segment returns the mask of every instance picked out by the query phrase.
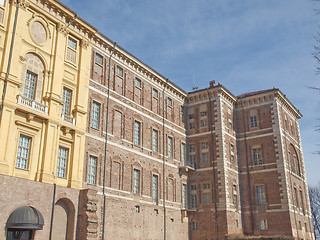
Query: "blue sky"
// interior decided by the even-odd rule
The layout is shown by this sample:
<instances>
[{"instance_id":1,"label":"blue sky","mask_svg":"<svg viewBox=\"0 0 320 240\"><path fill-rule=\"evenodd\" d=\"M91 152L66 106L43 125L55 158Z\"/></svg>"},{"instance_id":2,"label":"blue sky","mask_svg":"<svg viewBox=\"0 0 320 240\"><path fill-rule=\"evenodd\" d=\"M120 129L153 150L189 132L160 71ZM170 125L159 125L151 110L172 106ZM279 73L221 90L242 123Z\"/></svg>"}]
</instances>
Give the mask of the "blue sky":
<instances>
[{"instance_id":1,"label":"blue sky","mask_svg":"<svg viewBox=\"0 0 320 240\"><path fill-rule=\"evenodd\" d=\"M320 156L313 153L320 148L320 132L315 132L315 127L320 124L320 92L316 92L307 88L307 86L320 87L320 75L316 76L315 60L311 56L315 42L314 37L320 29L320 15L316 15L314 9L320 8L320 4L310 0L176 0L95 0L88 1L79 0L60 0L77 13L82 18L94 26L103 34L107 36L131 53L185 90L190 92L195 82L199 88L208 87L210 80L215 80L223 85L236 95L248 92L276 87L280 89L300 111L303 115L300 124L303 149L308 180L309 184L316 185L320 180Z\"/></svg>"}]
</instances>

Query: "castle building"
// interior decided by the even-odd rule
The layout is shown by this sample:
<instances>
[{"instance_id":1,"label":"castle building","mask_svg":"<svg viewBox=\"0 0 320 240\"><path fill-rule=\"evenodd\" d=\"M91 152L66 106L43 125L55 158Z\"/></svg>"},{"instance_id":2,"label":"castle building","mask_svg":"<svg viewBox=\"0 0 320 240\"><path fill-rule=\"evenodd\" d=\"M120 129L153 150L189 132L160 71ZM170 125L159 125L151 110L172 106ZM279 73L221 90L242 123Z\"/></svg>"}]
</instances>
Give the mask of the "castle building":
<instances>
[{"instance_id":1,"label":"castle building","mask_svg":"<svg viewBox=\"0 0 320 240\"><path fill-rule=\"evenodd\" d=\"M300 113L279 89L272 89L235 96L220 84L211 81L209 87L188 93L99 32L67 7L55 0L1 0L0 5L0 136L0 179L1 183L0 206L0 239L68 239L221 239L237 236L274 236L281 235L298 239L314 239L298 120L302 117Z\"/></svg>"}]
</instances>

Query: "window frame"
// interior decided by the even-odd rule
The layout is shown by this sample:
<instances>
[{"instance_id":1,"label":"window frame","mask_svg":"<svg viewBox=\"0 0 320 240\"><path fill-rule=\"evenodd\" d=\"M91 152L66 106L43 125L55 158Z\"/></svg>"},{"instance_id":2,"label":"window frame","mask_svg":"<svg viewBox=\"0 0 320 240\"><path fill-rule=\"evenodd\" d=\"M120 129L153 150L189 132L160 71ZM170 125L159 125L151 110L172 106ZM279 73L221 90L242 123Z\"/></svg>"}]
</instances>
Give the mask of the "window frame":
<instances>
[{"instance_id":1,"label":"window frame","mask_svg":"<svg viewBox=\"0 0 320 240\"><path fill-rule=\"evenodd\" d=\"M187 194L188 196L187 191L187 184L182 184L182 207L183 209L187 209L188 208L187 199Z\"/></svg>"},{"instance_id":2,"label":"window frame","mask_svg":"<svg viewBox=\"0 0 320 240\"><path fill-rule=\"evenodd\" d=\"M103 67L104 58L103 55L97 52L95 52L95 56L94 60L96 64L101 65L99 66ZM101 58L101 62L97 61L97 57Z\"/></svg>"},{"instance_id":3,"label":"window frame","mask_svg":"<svg viewBox=\"0 0 320 240\"><path fill-rule=\"evenodd\" d=\"M152 174L152 188L151 186L152 191L151 193L152 201L153 203L158 204L159 200L159 175L155 174Z\"/></svg>"},{"instance_id":4,"label":"window frame","mask_svg":"<svg viewBox=\"0 0 320 240\"><path fill-rule=\"evenodd\" d=\"M59 179L60 178L66 179L68 174L68 169L69 155L69 148L65 147L60 145L58 149L58 157L57 162L56 175ZM60 155L60 150L65 150L66 154L66 156L64 156ZM64 165L60 165L64 162L61 162L61 160L65 160ZM62 176L60 173L62 170Z\"/></svg>"},{"instance_id":5,"label":"window frame","mask_svg":"<svg viewBox=\"0 0 320 240\"><path fill-rule=\"evenodd\" d=\"M141 79L140 79L137 77L136 76L134 82L135 80L134 85L134 86L139 89L142 89L142 83ZM137 82L139 82L139 86L137 86Z\"/></svg>"},{"instance_id":6,"label":"window frame","mask_svg":"<svg viewBox=\"0 0 320 240\"><path fill-rule=\"evenodd\" d=\"M152 151L155 152L159 152L159 132L158 130L153 128L152 131Z\"/></svg>"},{"instance_id":7,"label":"window frame","mask_svg":"<svg viewBox=\"0 0 320 240\"><path fill-rule=\"evenodd\" d=\"M167 106L171 108L173 107L173 102L172 98L168 97L167 98Z\"/></svg>"},{"instance_id":8,"label":"window frame","mask_svg":"<svg viewBox=\"0 0 320 240\"><path fill-rule=\"evenodd\" d=\"M190 187L190 209L192 210L196 210L198 206L197 201L197 185L195 184L191 184Z\"/></svg>"},{"instance_id":9,"label":"window frame","mask_svg":"<svg viewBox=\"0 0 320 240\"><path fill-rule=\"evenodd\" d=\"M69 35L67 38L66 54L65 59L68 62L74 65L78 64L77 63L77 59L78 45L78 40L72 36ZM72 61L71 57L70 59L71 55L70 57L69 52L70 51L74 53L74 61ZM74 47L69 44L71 42L75 43L75 47Z\"/></svg>"},{"instance_id":10,"label":"window frame","mask_svg":"<svg viewBox=\"0 0 320 240\"><path fill-rule=\"evenodd\" d=\"M93 185L95 185L96 184L97 170L98 157L91 155L89 155L88 162L87 179L87 183ZM94 164L93 165L91 160L94 160ZM93 174L91 173L94 172Z\"/></svg>"},{"instance_id":11,"label":"window frame","mask_svg":"<svg viewBox=\"0 0 320 240\"><path fill-rule=\"evenodd\" d=\"M207 127L208 125L208 120L206 119L200 119L200 128Z\"/></svg>"},{"instance_id":12,"label":"window frame","mask_svg":"<svg viewBox=\"0 0 320 240\"><path fill-rule=\"evenodd\" d=\"M15 165L15 167L16 169L27 170L29 169L29 165L32 145L32 140L34 139L30 136L21 133L19 136L17 150ZM21 167L21 160L22 156L21 156L22 153L23 154L23 150L19 151L20 147L24 147L22 148L27 149L27 158L23 158L25 160L25 164L23 166L25 165L25 167ZM20 139L23 138L23 137L29 141L28 143L28 147L20 146ZM18 165L18 158L20 159ZM21 154L19 154L20 151L21 153Z\"/></svg>"},{"instance_id":13,"label":"window frame","mask_svg":"<svg viewBox=\"0 0 320 240\"><path fill-rule=\"evenodd\" d=\"M142 122L138 121L139 120L134 120L133 137L133 141L134 145L139 146L141 146L141 130Z\"/></svg>"},{"instance_id":14,"label":"window frame","mask_svg":"<svg viewBox=\"0 0 320 240\"><path fill-rule=\"evenodd\" d=\"M132 190L133 194L138 195L140 195L140 191L141 187L140 185L141 177L141 173L140 169L135 168L133 169L132 182Z\"/></svg>"},{"instance_id":15,"label":"window frame","mask_svg":"<svg viewBox=\"0 0 320 240\"><path fill-rule=\"evenodd\" d=\"M256 192L255 190L256 196L256 202L258 206L262 206L266 204L266 192L265 185L256 185L255 188ZM260 190L264 189L263 190L263 191Z\"/></svg>"},{"instance_id":16,"label":"window frame","mask_svg":"<svg viewBox=\"0 0 320 240\"><path fill-rule=\"evenodd\" d=\"M186 166L186 143L182 142L181 145L181 162L182 166Z\"/></svg>"},{"instance_id":17,"label":"window frame","mask_svg":"<svg viewBox=\"0 0 320 240\"><path fill-rule=\"evenodd\" d=\"M256 147L252 147L252 161L254 166L262 165L263 164L262 153L262 148L257 146Z\"/></svg>"},{"instance_id":18,"label":"window frame","mask_svg":"<svg viewBox=\"0 0 320 240\"><path fill-rule=\"evenodd\" d=\"M172 136L168 136L167 139L167 154L168 158L174 158L174 140Z\"/></svg>"},{"instance_id":19,"label":"window frame","mask_svg":"<svg viewBox=\"0 0 320 240\"><path fill-rule=\"evenodd\" d=\"M152 96L153 98L158 99L159 97L159 92L156 88L152 88Z\"/></svg>"},{"instance_id":20,"label":"window frame","mask_svg":"<svg viewBox=\"0 0 320 240\"><path fill-rule=\"evenodd\" d=\"M125 77L124 76L124 69L118 65L116 65L116 76L120 77L121 78Z\"/></svg>"},{"instance_id":21,"label":"window frame","mask_svg":"<svg viewBox=\"0 0 320 240\"><path fill-rule=\"evenodd\" d=\"M94 100L92 101L91 112L90 127L94 129L99 130L100 128L101 109L101 103L98 102ZM98 112L94 107L94 106L98 106Z\"/></svg>"},{"instance_id":22,"label":"window frame","mask_svg":"<svg viewBox=\"0 0 320 240\"><path fill-rule=\"evenodd\" d=\"M23 96L28 99L31 100L35 100L36 98L37 87L38 79L38 74L35 73L29 70L27 70L26 73L24 85ZM30 88L30 86L33 82L33 79L31 82L31 78L27 77L30 76L32 76L34 80L34 89ZM30 95L31 92L32 97L29 97ZM26 84L27 82L28 84L28 85Z\"/></svg>"},{"instance_id":23,"label":"window frame","mask_svg":"<svg viewBox=\"0 0 320 240\"><path fill-rule=\"evenodd\" d=\"M257 116L255 115L249 117L250 123L250 128L257 128L258 126Z\"/></svg>"},{"instance_id":24,"label":"window frame","mask_svg":"<svg viewBox=\"0 0 320 240\"><path fill-rule=\"evenodd\" d=\"M72 93L73 91L69 88L64 86L63 89L63 95L62 100L63 104L62 109L62 115L72 116L71 115L72 99ZM68 99L67 96L65 94L66 91L70 93L70 95ZM69 103L66 102L66 100L69 100ZM68 108L65 107L67 106ZM69 111L66 111L67 110Z\"/></svg>"}]
</instances>

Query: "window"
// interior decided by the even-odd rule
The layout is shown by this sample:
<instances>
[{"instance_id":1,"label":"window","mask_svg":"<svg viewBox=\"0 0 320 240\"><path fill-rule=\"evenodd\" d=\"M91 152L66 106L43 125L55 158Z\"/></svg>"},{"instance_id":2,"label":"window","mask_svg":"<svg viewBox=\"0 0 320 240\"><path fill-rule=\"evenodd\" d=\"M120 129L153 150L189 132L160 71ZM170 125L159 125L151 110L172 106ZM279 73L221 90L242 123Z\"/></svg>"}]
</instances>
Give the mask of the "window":
<instances>
[{"instance_id":1,"label":"window","mask_svg":"<svg viewBox=\"0 0 320 240\"><path fill-rule=\"evenodd\" d=\"M237 194L234 194L233 197L233 203L236 210L237 212L238 210L238 201Z\"/></svg>"},{"instance_id":2,"label":"window","mask_svg":"<svg viewBox=\"0 0 320 240\"><path fill-rule=\"evenodd\" d=\"M94 101L93 100L91 115L91 127L97 129L99 129L100 115L100 104Z\"/></svg>"},{"instance_id":3,"label":"window","mask_svg":"<svg viewBox=\"0 0 320 240\"><path fill-rule=\"evenodd\" d=\"M154 98L158 98L158 90L154 88L152 90L152 95Z\"/></svg>"},{"instance_id":4,"label":"window","mask_svg":"<svg viewBox=\"0 0 320 240\"><path fill-rule=\"evenodd\" d=\"M191 223L191 230L193 231L197 230L197 222L193 221Z\"/></svg>"},{"instance_id":5,"label":"window","mask_svg":"<svg viewBox=\"0 0 320 240\"><path fill-rule=\"evenodd\" d=\"M301 221L297 222L299 223L299 230L302 230L302 226Z\"/></svg>"},{"instance_id":6,"label":"window","mask_svg":"<svg viewBox=\"0 0 320 240\"><path fill-rule=\"evenodd\" d=\"M167 104L170 108L171 107L173 106L173 102L172 99L168 97L167 100Z\"/></svg>"},{"instance_id":7,"label":"window","mask_svg":"<svg viewBox=\"0 0 320 240\"><path fill-rule=\"evenodd\" d=\"M295 155L293 156L294 168L294 172L300 176L301 174L300 167L297 156Z\"/></svg>"},{"instance_id":8,"label":"window","mask_svg":"<svg viewBox=\"0 0 320 240\"><path fill-rule=\"evenodd\" d=\"M193 123L189 123L189 129L194 129L194 123L192 122Z\"/></svg>"},{"instance_id":9,"label":"window","mask_svg":"<svg viewBox=\"0 0 320 240\"><path fill-rule=\"evenodd\" d=\"M194 114L190 114L189 116L188 114L188 118L189 120L194 119Z\"/></svg>"},{"instance_id":10,"label":"window","mask_svg":"<svg viewBox=\"0 0 320 240\"><path fill-rule=\"evenodd\" d=\"M187 200L186 202L187 198L187 186L188 185L184 184L182 186L182 205L183 209L186 209L187 207Z\"/></svg>"},{"instance_id":11,"label":"window","mask_svg":"<svg viewBox=\"0 0 320 240\"><path fill-rule=\"evenodd\" d=\"M103 65L103 56L97 53L95 55L95 62L101 65Z\"/></svg>"},{"instance_id":12,"label":"window","mask_svg":"<svg viewBox=\"0 0 320 240\"><path fill-rule=\"evenodd\" d=\"M261 230L266 230L268 228L267 221L266 219L263 219L259 221L260 229Z\"/></svg>"},{"instance_id":13,"label":"window","mask_svg":"<svg viewBox=\"0 0 320 240\"><path fill-rule=\"evenodd\" d=\"M297 207L299 208L299 204L298 197L297 189L298 188L294 187L295 201Z\"/></svg>"},{"instance_id":14,"label":"window","mask_svg":"<svg viewBox=\"0 0 320 240\"><path fill-rule=\"evenodd\" d=\"M204 120L200 120L200 127L206 127L207 125L207 120L206 119Z\"/></svg>"},{"instance_id":15,"label":"window","mask_svg":"<svg viewBox=\"0 0 320 240\"><path fill-rule=\"evenodd\" d=\"M195 155L189 155L189 166L195 169L196 169L196 164Z\"/></svg>"},{"instance_id":16,"label":"window","mask_svg":"<svg viewBox=\"0 0 320 240\"><path fill-rule=\"evenodd\" d=\"M210 204L211 202L211 193L207 192L204 192L202 195L203 200L203 204Z\"/></svg>"},{"instance_id":17,"label":"window","mask_svg":"<svg viewBox=\"0 0 320 240\"><path fill-rule=\"evenodd\" d=\"M252 149L253 159L253 165L261 165L262 163L261 153L261 149L259 148L254 148Z\"/></svg>"},{"instance_id":18,"label":"window","mask_svg":"<svg viewBox=\"0 0 320 240\"><path fill-rule=\"evenodd\" d=\"M182 143L181 146L181 160L182 166L185 166L186 164L186 147L185 143Z\"/></svg>"},{"instance_id":19,"label":"window","mask_svg":"<svg viewBox=\"0 0 320 240\"><path fill-rule=\"evenodd\" d=\"M23 135L20 135L18 145L17 156L15 168L26 169L28 168L28 164L30 152L31 142L31 138Z\"/></svg>"},{"instance_id":20,"label":"window","mask_svg":"<svg viewBox=\"0 0 320 240\"><path fill-rule=\"evenodd\" d=\"M142 84L140 79L136 78L135 81L135 87L140 88L141 88Z\"/></svg>"},{"instance_id":21,"label":"window","mask_svg":"<svg viewBox=\"0 0 320 240\"><path fill-rule=\"evenodd\" d=\"M266 201L265 198L265 188L262 184L261 186L256 186L256 193L257 205L264 205Z\"/></svg>"},{"instance_id":22,"label":"window","mask_svg":"<svg viewBox=\"0 0 320 240\"><path fill-rule=\"evenodd\" d=\"M210 204L211 202L211 192L210 183L204 183L206 184L202 184L203 193L202 194L202 200L203 204Z\"/></svg>"},{"instance_id":23,"label":"window","mask_svg":"<svg viewBox=\"0 0 320 240\"><path fill-rule=\"evenodd\" d=\"M172 137L168 137L168 157L171 158L173 157L173 138Z\"/></svg>"},{"instance_id":24,"label":"window","mask_svg":"<svg viewBox=\"0 0 320 240\"><path fill-rule=\"evenodd\" d=\"M304 202L303 193L301 189L300 191L301 205L303 214L305 214L305 209Z\"/></svg>"},{"instance_id":25,"label":"window","mask_svg":"<svg viewBox=\"0 0 320 240\"><path fill-rule=\"evenodd\" d=\"M237 190L237 186L235 185L233 185L233 203L236 210L238 210L238 205Z\"/></svg>"},{"instance_id":26,"label":"window","mask_svg":"<svg viewBox=\"0 0 320 240\"><path fill-rule=\"evenodd\" d=\"M140 190L140 170L134 169L133 174L133 193L135 194L139 194Z\"/></svg>"},{"instance_id":27,"label":"window","mask_svg":"<svg viewBox=\"0 0 320 240\"><path fill-rule=\"evenodd\" d=\"M210 183L207 183L202 185L203 187L203 189L210 189Z\"/></svg>"},{"instance_id":28,"label":"window","mask_svg":"<svg viewBox=\"0 0 320 240\"><path fill-rule=\"evenodd\" d=\"M200 117L207 116L207 112L205 110L204 112L200 112Z\"/></svg>"},{"instance_id":29,"label":"window","mask_svg":"<svg viewBox=\"0 0 320 240\"><path fill-rule=\"evenodd\" d=\"M66 60L71 62L72 63L76 63L76 55L77 45L77 41L70 37L68 37L68 43L67 47Z\"/></svg>"},{"instance_id":30,"label":"window","mask_svg":"<svg viewBox=\"0 0 320 240\"><path fill-rule=\"evenodd\" d=\"M88 180L87 180L89 184L95 184L96 182L96 171L97 161L97 157L91 156L89 157L88 168Z\"/></svg>"},{"instance_id":31,"label":"window","mask_svg":"<svg viewBox=\"0 0 320 240\"><path fill-rule=\"evenodd\" d=\"M205 153L201 153L201 161L202 163L206 163L209 162L209 153L207 152Z\"/></svg>"},{"instance_id":32,"label":"window","mask_svg":"<svg viewBox=\"0 0 320 240\"><path fill-rule=\"evenodd\" d=\"M123 69L119 66L117 66L116 69L116 75L120 77L123 77Z\"/></svg>"},{"instance_id":33,"label":"window","mask_svg":"<svg viewBox=\"0 0 320 240\"><path fill-rule=\"evenodd\" d=\"M158 152L158 131L154 129L153 128L152 139L152 149L154 152Z\"/></svg>"},{"instance_id":34,"label":"window","mask_svg":"<svg viewBox=\"0 0 320 240\"><path fill-rule=\"evenodd\" d=\"M191 185L190 188L190 209L195 210L197 209L197 198L196 185Z\"/></svg>"},{"instance_id":35,"label":"window","mask_svg":"<svg viewBox=\"0 0 320 240\"><path fill-rule=\"evenodd\" d=\"M136 145L140 145L140 139L141 127L141 123L137 121L134 121L134 144Z\"/></svg>"},{"instance_id":36,"label":"window","mask_svg":"<svg viewBox=\"0 0 320 240\"><path fill-rule=\"evenodd\" d=\"M24 97L28 99L34 100L35 98L35 93L37 81L37 74L33 73L29 71L27 71L26 76L24 90Z\"/></svg>"},{"instance_id":37,"label":"window","mask_svg":"<svg viewBox=\"0 0 320 240\"><path fill-rule=\"evenodd\" d=\"M71 110L71 101L72 91L64 87L63 90L63 97L62 101L63 99L62 114L65 115L70 116Z\"/></svg>"},{"instance_id":38,"label":"window","mask_svg":"<svg viewBox=\"0 0 320 240\"><path fill-rule=\"evenodd\" d=\"M253 128L257 127L257 117L255 116L250 116L250 127Z\"/></svg>"},{"instance_id":39,"label":"window","mask_svg":"<svg viewBox=\"0 0 320 240\"><path fill-rule=\"evenodd\" d=\"M66 176L66 172L68 156L68 149L60 147L59 148L58 156L57 173L57 177L65 178Z\"/></svg>"},{"instance_id":40,"label":"window","mask_svg":"<svg viewBox=\"0 0 320 240\"><path fill-rule=\"evenodd\" d=\"M189 151L190 153L194 153L195 151L195 145L194 144L190 144L189 147Z\"/></svg>"},{"instance_id":41,"label":"window","mask_svg":"<svg viewBox=\"0 0 320 240\"><path fill-rule=\"evenodd\" d=\"M233 163L235 162L234 145L232 144L230 144L230 162Z\"/></svg>"},{"instance_id":42,"label":"window","mask_svg":"<svg viewBox=\"0 0 320 240\"><path fill-rule=\"evenodd\" d=\"M136 78L135 77L134 84L135 88L134 89L134 101L139 104L143 103L142 102L142 81L140 79Z\"/></svg>"},{"instance_id":43,"label":"window","mask_svg":"<svg viewBox=\"0 0 320 240\"><path fill-rule=\"evenodd\" d=\"M158 176L156 175L152 175L152 200L154 203L158 203Z\"/></svg>"},{"instance_id":44,"label":"window","mask_svg":"<svg viewBox=\"0 0 320 240\"><path fill-rule=\"evenodd\" d=\"M202 142L201 145L201 150L208 149L208 142Z\"/></svg>"},{"instance_id":45,"label":"window","mask_svg":"<svg viewBox=\"0 0 320 240\"><path fill-rule=\"evenodd\" d=\"M287 116L286 113L284 118L285 122L285 129L288 129L288 123Z\"/></svg>"},{"instance_id":46,"label":"window","mask_svg":"<svg viewBox=\"0 0 320 240\"><path fill-rule=\"evenodd\" d=\"M135 211L136 213L140 213L140 206L136 205L135 207Z\"/></svg>"}]
</instances>

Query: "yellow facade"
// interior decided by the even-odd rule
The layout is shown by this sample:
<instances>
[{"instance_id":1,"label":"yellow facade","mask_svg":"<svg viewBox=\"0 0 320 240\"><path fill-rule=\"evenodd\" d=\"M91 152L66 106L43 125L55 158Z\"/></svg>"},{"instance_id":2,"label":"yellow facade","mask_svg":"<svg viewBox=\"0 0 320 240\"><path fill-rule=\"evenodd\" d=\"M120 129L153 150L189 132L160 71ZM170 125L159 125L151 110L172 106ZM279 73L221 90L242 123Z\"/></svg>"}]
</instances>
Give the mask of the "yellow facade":
<instances>
[{"instance_id":1,"label":"yellow facade","mask_svg":"<svg viewBox=\"0 0 320 240\"><path fill-rule=\"evenodd\" d=\"M62 186L80 189L82 185L84 150L88 94L89 73L91 56L90 37L95 34L96 30L82 20L76 17L75 13L55 1L20 0L17 8L16 0L9 1L5 0L4 5L0 7L3 17L0 27L0 96L4 96L3 107L0 122L0 174L18 177L48 183L55 183ZM14 28L16 18L16 30L13 42L12 39ZM8 77L5 76L10 64ZM12 54L10 57L10 49L12 45ZM7 88L3 91L5 83Z\"/></svg>"}]
</instances>

